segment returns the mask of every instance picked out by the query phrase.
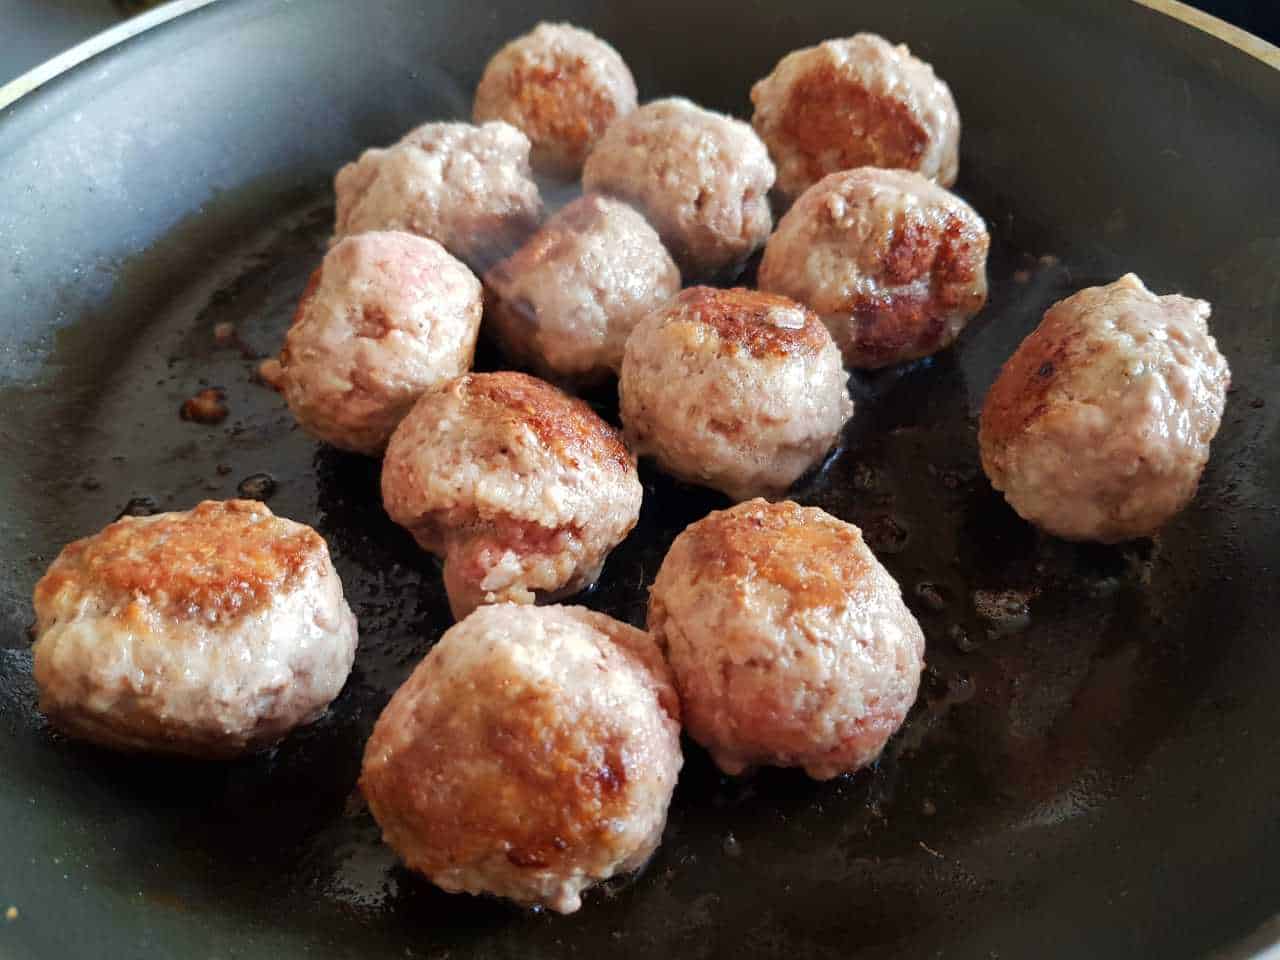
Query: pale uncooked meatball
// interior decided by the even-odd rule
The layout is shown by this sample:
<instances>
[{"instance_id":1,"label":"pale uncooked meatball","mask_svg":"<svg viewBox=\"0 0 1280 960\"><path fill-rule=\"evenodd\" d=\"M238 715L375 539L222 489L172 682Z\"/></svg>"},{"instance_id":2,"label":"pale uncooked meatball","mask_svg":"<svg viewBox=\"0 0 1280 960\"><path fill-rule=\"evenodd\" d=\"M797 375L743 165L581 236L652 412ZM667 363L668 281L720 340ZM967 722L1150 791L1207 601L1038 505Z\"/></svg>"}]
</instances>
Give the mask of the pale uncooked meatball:
<instances>
[{"instance_id":1,"label":"pale uncooked meatball","mask_svg":"<svg viewBox=\"0 0 1280 960\"><path fill-rule=\"evenodd\" d=\"M681 764L678 700L662 655L648 634L583 607L534 607L505 604L480 608L445 634L386 706L366 747L360 785L385 839L407 864L449 892L488 893L570 914L581 906L580 892L597 882L642 867L659 844Z\"/></svg>"},{"instance_id":2,"label":"pale uncooked meatball","mask_svg":"<svg viewBox=\"0 0 1280 960\"><path fill-rule=\"evenodd\" d=\"M917 695L925 646L922 630L905 605L897 583L865 545L859 529L816 508L754 500L708 516L677 536L651 589L648 626L667 653L681 697L685 728L727 774L736 775L755 765L801 767L814 779L827 779L871 764L904 720Z\"/></svg>"},{"instance_id":3,"label":"pale uncooked meatball","mask_svg":"<svg viewBox=\"0 0 1280 960\"><path fill-rule=\"evenodd\" d=\"M866 167L829 175L805 192L781 221L767 245L759 271L760 288L786 295L809 305L827 325L851 368L878 368L926 356L949 346L987 301L986 259L990 241L983 219L962 199L915 173Z\"/></svg>"},{"instance_id":4,"label":"pale uncooked meatball","mask_svg":"<svg viewBox=\"0 0 1280 960\"><path fill-rule=\"evenodd\" d=\"M764 145L749 125L725 115L706 110L683 98L654 100L611 125L588 158L583 171L584 190L614 195L636 207L656 229L687 280L700 280L735 270L767 239L773 224L767 196L776 175Z\"/></svg>"},{"instance_id":5,"label":"pale uncooked meatball","mask_svg":"<svg viewBox=\"0 0 1280 960\"><path fill-rule=\"evenodd\" d=\"M778 172L778 189L792 199L830 173L863 166L912 170L949 187L957 177L960 119L950 90L929 65L913 56L905 45L894 46L878 35L865 33L842 39L835 39L787 54L776 66L773 72L752 87L753 126L767 145Z\"/></svg>"},{"instance_id":6,"label":"pale uncooked meatball","mask_svg":"<svg viewBox=\"0 0 1280 960\"><path fill-rule=\"evenodd\" d=\"M681 287L680 273L656 233L639 213L620 201L597 195L588 195L574 201L549 220L516 254L492 268L484 280L493 297L485 323L512 359L550 378L584 384L598 381L619 368L626 340L639 319L674 296Z\"/></svg>"},{"instance_id":7,"label":"pale uncooked meatball","mask_svg":"<svg viewBox=\"0 0 1280 960\"><path fill-rule=\"evenodd\" d=\"M229 756L276 742L296 726L315 720L342 689L352 665L358 630L322 537L305 525L277 517L261 502L205 501L191 511L122 518L100 532L66 546L34 589L37 639L33 648L35 680L40 692L40 707L53 725L68 734L116 749L210 757Z\"/></svg>"},{"instance_id":8,"label":"pale uncooked meatball","mask_svg":"<svg viewBox=\"0 0 1280 960\"><path fill-rule=\"evenodd\" d=\"M532 31L508 43L488 62L475 94L473 116L476 123L502 119L523 131L532 143L531 163L537 171L567 179L576 179L589 152L613 120L636 109L637 89L629 68L612 46L588 31L566 24L541 23Z\"/></svg>"},{"instance_id":9,"label":"pale uncooked meatball","mask_svg":"<svg viewBox=\"0 0 1280 960\"><path fill-rule=\"evenodd\" d=\"M749 290L693 287L640 322L627 343L619 381L620 412L631 446L639 456L653 456L662 468L679 479L719 489L735 499L780 495L831 449L853 411L840 354L826 329L812 312L786 298Z\"/></svg>"},{"instance_id":10,"label":"pale uncooked meatball","mask_svg":"<svg viewBox=\"0 0 1280 960\"><path fill-rule=\"evenodd\" d=\"M528 138L516 128L500 121L479 125L449 122L423 124L389 147L366 150L358 160L343 167L335 177L336 219L334 238L376 230L401 230L434 239L479 273L515 250L536 228L542 216L542 201L530 170Z\"/></svg>"},{"instance_id":11,"label":"pale uncooked meatball","mask_svg":"<svg viewBox=\"0 0 1280 960\"><path fill-rule=\"evenodd\" d=\"M381 486L384 505L392 520L408 529L423 548L444 559L444 581L454 615L460 619L480 604L507 601L525 603L563 598L596 582L608 553L626 537L638 519L642 491L634 461L618 432L584 403L531 376L511 372L466 375L424 395L392 436L383 465Z\"/></svg>"},{"instance_id":12,"label":"pale uncooked meatball","mask_svg":"<svg viewBox=\"0 0 1280 960\"><path fill-rule=\"evenodd\" d=\"M1132 273L1107 286L1084 289L1053 306L1004 366L988 393L982 413L979 438L983 467L992 484L1021 516L1053 534L1069 539L1114 542L1152 535L1193 499L1223 413L1231 371L1208 331L1209 303L1176 295L1156 296Z\"/></svg>"},{"instance_id":13,"label":"pale uncooked meatball","mask_svg":"<svg viewBox=\"0 0 1280 960\"><path fill-rule=\"evenodd\" d=\"M312 276L298 306L277 365L264 365L261 374L280 390L297 420L311 435L340 448L371 455L381 454L392 432L422 392L470 369L482 312L482 289L475 275L434 241L402 232L368 232L343 239L333 246Z\"/></svg>"}]
</instances>

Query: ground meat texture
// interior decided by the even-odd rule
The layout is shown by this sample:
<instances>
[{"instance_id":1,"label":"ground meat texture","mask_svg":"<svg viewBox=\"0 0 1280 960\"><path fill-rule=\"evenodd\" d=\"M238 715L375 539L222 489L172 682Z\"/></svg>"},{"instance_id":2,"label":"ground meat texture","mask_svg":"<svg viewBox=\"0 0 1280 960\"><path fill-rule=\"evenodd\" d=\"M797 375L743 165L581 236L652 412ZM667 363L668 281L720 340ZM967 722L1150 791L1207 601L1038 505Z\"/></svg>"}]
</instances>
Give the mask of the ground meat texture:
<instances>
[{"instance_id":1,"label":"ground meat texture","mask_svg":"<svg viewBox=\"0 0 1280 960\"><path fill-rule=\"evenodd\" d=\"M866 167L829 175L804 193L782 220L768 243L759 270L759 287L797 299L815 310L830 329L849 367L878 368L929 355L950 345L984 304L987 295L986 260L990 240L983 219L963 200L915 173Z\"/></svg>"},{"instance_id":2,"label":"ground meat texture","mask_svg":"<svg viewBox=\"0 0 1280 960\"><path fill-rule=\"evenodd\" d=\"M759 495L778 497L831 449L853 411L840 355L827 330L812 312L789 299L752 290L692 287L642 321L628 340L619 381L620 413L632 448L640 455L653 456L663 470L680 479L718 489L737 500Z\"/></svg>"},{"instance_id":3,"label":"ground meat texture","mask_svg":"<svg viewBox=\"0 0 1280 960\"><path fill-rule=\"evenodd\" d=\"M360 785L386 841L410 866L447 891L497 895L570 914L580 908L580 892L598 881L641 867L659 844L681 763L678 699L660 651L648 634L582 607L533 607L504 604L481 608L447 631L385 708L366 747Z\"/></svg>"},{"instance_id":4,"label":"ground meat texture","mask_svg":"<svg viewBox=\"0 0 1280 960\"><path fill-rule=\"evenodd\" d=\"M66 546L35 588L36 640L33 650L35 680L40 692L40 707L53 725L67 734L118 749L205 757L229 756L276 742L296 726L315 720L340 691L352 666L358 631L323 539L307 526L274 516L266 506L252 501L203 502L191 511L120 519L97 534Z\"/></svg>"},{"instance_id":5,"label":"ground meat texture","mask_svg":"<svg viewBox=\"0 0 1280 960\"><path fill-rule=\"evenodd\" d=\"M928 64L914 57L905 45L894 46L878 35L864 33L792 52L781 60L770 75L755 84L750 95L755 108L752 124L767 145L778 172L778 188L792 199L829 174L862 166L907 169L951 187L957 176L960 121L951 91Z\"/></svg>"},{"instance_id":6,"label":"ground meat texture","mask_svg":"<svg viewBox=\"0 0 1280 960\"><path fill-rule=\"evenodd\" d=\"M983 470L1021 516L1053 534L1069 539L1114 542L1152 535L1193 498L1223 413L1231 372L1208 331L1209 303L1180 296L1156 296L1132 273L1107 286L1085 289L1053 306L1004 366L984 401L979 436Z\"/></svg>"},{"instance_id":7,"label":"ground meat texture","mask_svg":"<svg viewBox=\"0 0 1280 960\"><path fill-rule=\"evenodd\" d=\"M700 280L735 271L767 239L773 224L767 196L776 175L764 145L747 124L727 116L704 109L682 98L653 101L611 125L588 158L583 171L583 189L613 195L639 209L656 229L687 280Z\"/></svg>"},{"instance_id":8,"label":"ground meat texture","mask_svg":"<svg viewBox=\"0 0 1280 960\"><path fill-rule=\"evenodd\" d=\"M679 534L663 562L651 590L648 626L668 656L680 694L686 732L709 751L721 770L734 776L755 765L801 767L814 779L828 779L872 763L902 723L917 694L925 646L922 630L905 605L897 583L867 547L858 528L815 508L753 500L710 515Z\"/></svg>"},{"instance_id":9,"label":"ground meat texture","mask_svg":"<svg viewBox=\"0 0 1280 960\"><path fill-rule=\"evenodd\" d=\"M335 177L336 208L335 240L367 231L398 230L433 239L479 273L515 250L536 228L542 216L542 200L529 168L529 140L521 131L503 122L491 122L479 126L463 123L429 123L415 129L391 147L366 150L357 161L344 166Z\"/></svg>"},{"instance_id":10,"label":"ground meat texture","mask_svg":"<svg viewBox=\"0 0 1280 960\"><path fill-rule=\"evenodd\" d=\"M567 24L540 23L534 30L508 43L488 62L475 94L473 118L477 124L500 119L522 130L532 143L531 163L538 172L565 179L576 179L590 150L611 123L635 109L637 101L636 85L628 67L614 48L594 34Z\"/></svg>"},{"instance_id":11,"label":"ground meat texture","mask_svg":"<svg viewBox=\"0 0 1280 960\"><path fill-rule=\"evenodd\" d=\"M344 238L329 251L303 293L272 379L300 424L312 435L342 449L373 455L380 455L396 426L423 392L470 369L482 312L481 284L469 270L434 241L402 232L371 232Z\"/></svg>"},{"instance_id":12,"label":"ground meat texture","mask_svg":"<svg viewBox=\"0 0 1280 960\"><path fill-rule=\"evenodd\" d=\"M479 604L507 601L522 603L563 598L594 583L610 550L623 540L637 522L642 493L634 461L619 433L582 402L537 379L515 372L466 375L424 395L394 433L383 464L381 496L390 518L410 531L422 547L444 559L444 582L455 617L462 618Z\"/></svg>"},{"instance_id":13,"label":"ground meat texture","mask_svg":"<svg viewBox=\"0 0 1280 960\"><path fill-rule=\"evenodd\" d=\"M588 195L574 201L549 220L516 254L492 268L484 278L492 299L485 324L511 359L552 379L584 384L601 380L620 367L625 341L640 318L675 295L681 286L680 273L655 232L640 214L625 204L599 195Z\"/></svg>"}]
</instances>

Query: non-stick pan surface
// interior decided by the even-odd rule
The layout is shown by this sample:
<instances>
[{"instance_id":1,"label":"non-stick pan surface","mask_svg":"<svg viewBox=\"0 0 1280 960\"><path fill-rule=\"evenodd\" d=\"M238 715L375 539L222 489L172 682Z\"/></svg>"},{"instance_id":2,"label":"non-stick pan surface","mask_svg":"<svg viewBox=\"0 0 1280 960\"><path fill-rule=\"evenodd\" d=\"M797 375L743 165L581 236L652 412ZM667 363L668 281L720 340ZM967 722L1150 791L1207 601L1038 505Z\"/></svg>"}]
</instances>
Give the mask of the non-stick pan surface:
<instances>
[{"instance_id":1,"label":"non-stick pan surface","mask_svg":"<svg viewBox=\"0 0 1280 960\"><path fill-rule=\"evenodd\" d=\"M1275 332L1280 290L1280 76L1260 61L1168 17L1115 0L957 0L596 3L248 1L207 6L99 56L0 112L0 824L0 940L4 958L333 957L1202 957L1242 940L1280 908L1280 696L1277 591L1280 380ZM788 49L866 28L909 43L953 85L965 123L960 191L987 217L993 236L991 303L954 351L906 368L853 379L859 410L838 456L795 495L863 526L926 628L929 666L918 707L875 770L823 785L785 771L727 780L690 744L664 845L640 877L594 893L575 917L528 914L493 901L442 894L396 865L353 789L363 742L384 701L450 622L436 567L380 510L376 462L318 447L253 375L256 359L274 351L332 220L330 176L345 161L427 119L466 115L477 74L493 49L540 18L571 19L608 37L632 64L644 98L676 93L746 116L748 87ZM363 631L354 674L329 715L267 755L224 765L117 756L61 739L39 719L29 674L30 588L61 545L130 510L182 509L245 483L277 512L315 525L328 539ZM1183 291L1214 302L1213 326L1236 382L1198 499L1157 540L1112 547L1074 546L1035 534L994 495L977 466L975 416L999 365L1054 299L1134 269L1158 292ZM672 536L723 501L647 471L643 518L585 603L641 624L648 585ZM206 383L226 388L231 417L214 427L179 420L179 404ZM213 328L234 322L242 342L218 346Z\"/></svg>"}]
</instances>

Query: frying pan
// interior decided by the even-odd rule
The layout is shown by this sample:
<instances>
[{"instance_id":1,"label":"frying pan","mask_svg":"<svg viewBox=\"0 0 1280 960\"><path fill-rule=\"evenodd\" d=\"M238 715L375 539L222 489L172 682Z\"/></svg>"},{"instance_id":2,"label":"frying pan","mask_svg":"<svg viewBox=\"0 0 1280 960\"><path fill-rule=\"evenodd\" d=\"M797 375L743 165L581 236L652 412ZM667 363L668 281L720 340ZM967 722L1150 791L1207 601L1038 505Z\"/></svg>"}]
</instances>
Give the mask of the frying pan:
<instances>
[{"instance_id":1,"label":"frying pan","mask_svg":"<svg viewBox=\"0 0 1280 960\"><path fill-rule=\"evenodd\" d=\"M1280 302L1280 80L1278 51L1246 38L1240 48L1148 7L1105 0L960 0L588 3L248 0L207 5L97 55L10 103L0 114L0 756L0 936L5 958L313 957L1189 957L1253 955L1275 939L1280 896L1279 647L1276 642L1280 385L1275 318ZM297 430L276 397L252 380L256 358L274 351L332 221L331 175L343 162L429 118L466 115L476 76L491 51L541 18L572 19L612 40L631 64L644 97L677 93L746 116L748 86L789 49L866 28L909 43L953 85L965 123L960 189L992 226L991 302L954 351L852 382L859 409L838 454L794 493L864 527L927 630L929 664L916 710L875 769L822 785L785 770L725 779L691 743L663 846L642 875L598 890L572 918L529 913L486 899L445 895L396 865L354 789L363 742L385 700L450 622L436 567L380 510L375 462L322 448ZM352 680L327 716L268 754L220 765L119 756L62 739L39 719L29 670L30 588L59 547L120 515L233 496L243 483L277 512L315 525L329 541L363 632ZM1235 385L1198 499L1156 539L1110 547L1063 544L1021 523L980 475L975 420L994 373L1053 300L1131 269L1159 292L1183 291L1214 302L1213 329L1233 368ZM642 520L584 603L642 624L648 583L675 533L725 501L646 471ZM180 421L180 402L206 384L225 387L231 416L218 427ZM234 322L240 342L219 346L212 328ZM608 390L590 398L613 416Z\"/></svg>"}]
</instances>

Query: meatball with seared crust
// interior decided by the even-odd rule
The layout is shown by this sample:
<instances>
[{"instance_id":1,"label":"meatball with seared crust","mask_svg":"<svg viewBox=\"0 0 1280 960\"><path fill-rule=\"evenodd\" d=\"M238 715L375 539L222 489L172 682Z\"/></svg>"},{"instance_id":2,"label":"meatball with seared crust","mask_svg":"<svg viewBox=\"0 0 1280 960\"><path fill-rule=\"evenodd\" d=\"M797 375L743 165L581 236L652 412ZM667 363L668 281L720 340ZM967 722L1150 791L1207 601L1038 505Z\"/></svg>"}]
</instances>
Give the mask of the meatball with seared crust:
<instances>
[{"instance_id":1,"label":"meatball with seared crust","mask_svg":"<svg viewBox=\"0 0 1280 960\"><path fill-rule=\"evenodd\" d=\"M1156 296L1132 273L1107 286L1087 288L1054 305L1005 365L989 391L982 412L979 439L983 467L992 484L1021 516L1061 538L1109 543L1151 535L1187 505L1194 496L1223 413L1231 372L1208 329L1209 303L1176 295Z\"/></svg>"},{"instance_id":2,"label":"meatball with seared crust","mask_svg":"<svg viewBox=\"0 0 1280 960\"><path fill-rule=\"evenodd\" d=\"M640 322L628 340L619 381L620 412L630 443L638 455L652 455L664 470L680 479L719 489L735 499L780 495L831 449L853 411L840 355L827 330L812 312L786 298L750 290L693 287Z\"/></svg>"},{"instance_id":3,"label":"meatball with seared crust","mask_svg":"<svg viewBox=\"0 0 1280 960\"><path fill-rule=\"evenodd\" d=\"M582 607L501 605L482 607L448 630L388 703L366 747L360 786L387 842L407 864L447 891L496 895L569 914L580 908L580 892L597 882L642 867L659 843L681 764L678 700L665 661L649 634Z\"/></svg>"},{"instance_id":4,"label":"meatball with seared crust","mask_svg":"<svg viewBox=\"0 0 1280 960\"><path fill-rule=\"evenodd\" d=\"M759 271L760 288L789 296L813 308L830 329L849 367L878 368L930 355L950 345L984 304L987 292L986 261L990 240L983 220L964 200L913 172L866 167L832 174L805 192L781 221L766 247Z\"/></svg>"},{"instance_id":5,"label":"meatball with seared crust","mask_svg":"<svg viewBox=\"0 0 1280 960\"><path fill-rule=\"evenodd\" d=\"M584 403L533 377L512 372L466 375L424 395L394 433L384 459L381 485L384 505L392 520L410 531L421 546L444 559L444 582L455 617L462 618L479 604L506 601L522 603L562 598L594 584L608 554L637 523L642 493L634 461L618 432Z\"/></svg>"},{"instance_id":6,"label":"meatball with seared crust","mask_svg":"<svg viewBox=\"0 0 1280 960\"><path fill-rule=\"evenodd\" d=\"M471 365L482 312L481 284L469 270L434 241L402 232L369 232L339 240L313 274L296 311L277 365L263 372L283 395L299 423L312 435L342 449L373 455L380 454L397 424L424 390L464 373Z\"/></svg>"},{"instance_id":7,"label":"meatball with seared crust","mask_svg":"<svg viewBox=\"0 0 1280 960\"><path fill-rule=\"evenodd\" d=\"M648 626L669 657L681 698L685 727L692 738L707 748L720 768L733 776L756 764L802 768L814 779L827 779L871 764L904 720L917 695L925 645L921 629L905 605L897 583L867 547L858 528L815 508L753 500L710 515L676 537L651 589Z\"/></svg>"},{"instance_id":8,"label":"meatball with seared crust","mask_svg":"<svg viewBox=\"0 0 1280 960\"><path fill-rule=\"evenodd\" d=\"M35 588L34 677L40 692L40 707L53 725L69 735L117 749L206 757L228 756L271 744L297 726L315 720L342 689L353 661L358 631L323 539L311 527L275 516L260 502L203 502L191 511L125 518L65 547Z\"/></svg>"},{"instance_id":9,"label":"meatball with seared crust","mask_svg":"<svg viewBox=\"0 0 1280 960\"><path fill-rule=\"evenodd\" d=\"M613 195L637 208L656 229L687 280L701 280L737 270L767 238L773 225L767 196L776 175L764 145L747 124L723 114L712 112L679 97L650 102L611 125L588 158L583 171L583 189Z\"/></svg>"},{"instance_id":10,"label":"meatball with seared crust","mask_svg":"<svg viewBox=\"0 0 1280 960\"><path fill-rule=\"evenodd\" d=\"M610 124L636 108L637 90L630 69L612 46L590 32L567 24L540 23L534 30L508 43L488 62L476 91L472 115L476 124L500 119L522 130L532 143L531 162L536 171L566 179L576 179L589 152Z\"/></svg>"},{"instance_id":11,"label":"meatball with seared crust","mask_svg":"<svg viewBox=\"0 0 1280 960\"><path fill-rule=\"evenodd\" d=\"M484 279L492 298L485 323L512 359L552 379L585 384L600 381L620 366L624 345L634 326L645 314L669 300L680 290L680 273L655 232L639 213L620 201L598 195L587 195L571 203L550 219L520 250L488 271Z\"/></svg>"},{"instance_id":12,"label":"meatball with seared crust","mask_svg":"<svg viewBox=\"0 0 1280 960\"><path fill-rule=\"evenodd\" d=\"M949 188L957 177L960 121L951 91L928 64L914 57L905 45L894 46L876 34L862 33L848 38L831 40L787 54L770 75L755 84L750 94L755 110L752 121L778 169L778 189L792 200L830 173L865 166L912 170Z\"/></svg>"},{"instance_id":13,"label":"meatball with seared crust","mask_svg":"<svg viewBox=\"0 0 1280 960\"><path fill-rule=\"evenodd\" d=\"M401 230L434 239L478 273L514 251L536 228L542 216L542 201L529 166L530 141L521 131L501 121L475 126L466 123L444 122L422 124L390 147L365 150L358 160L345 166L335 176L336 209L335 242L346 236L376 230Z\"/></svg>"}]
</instances>

